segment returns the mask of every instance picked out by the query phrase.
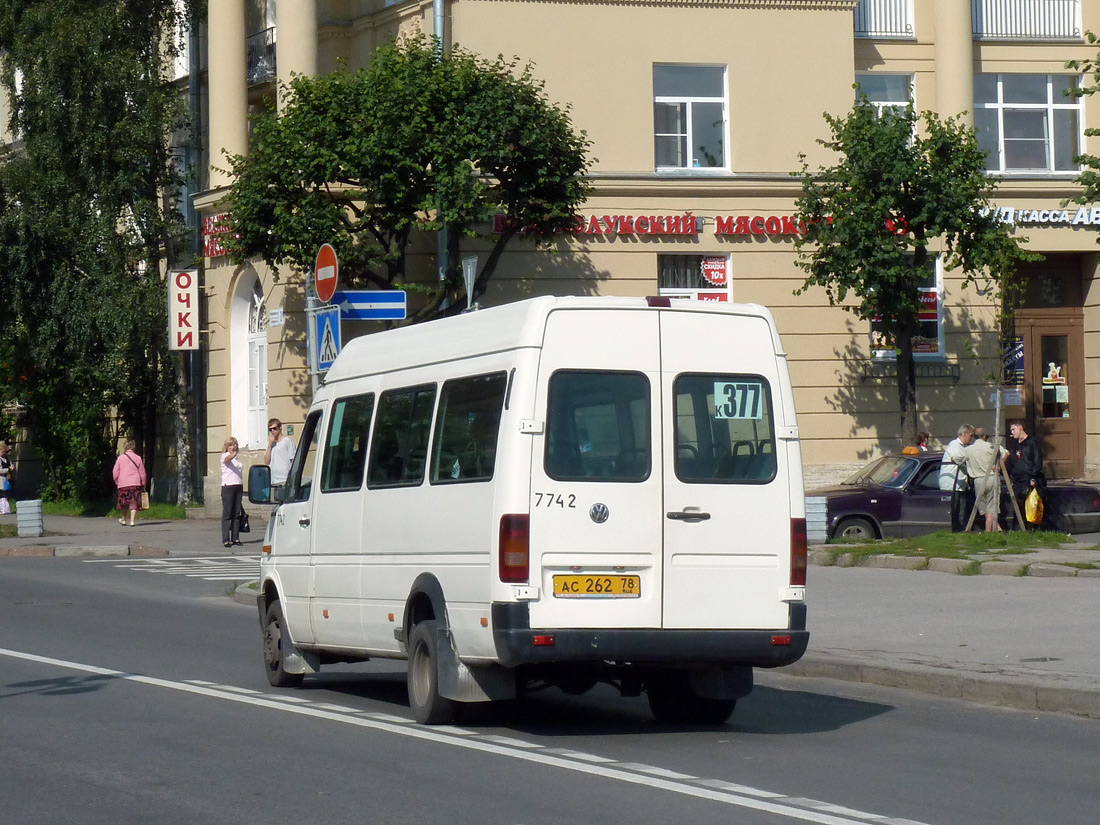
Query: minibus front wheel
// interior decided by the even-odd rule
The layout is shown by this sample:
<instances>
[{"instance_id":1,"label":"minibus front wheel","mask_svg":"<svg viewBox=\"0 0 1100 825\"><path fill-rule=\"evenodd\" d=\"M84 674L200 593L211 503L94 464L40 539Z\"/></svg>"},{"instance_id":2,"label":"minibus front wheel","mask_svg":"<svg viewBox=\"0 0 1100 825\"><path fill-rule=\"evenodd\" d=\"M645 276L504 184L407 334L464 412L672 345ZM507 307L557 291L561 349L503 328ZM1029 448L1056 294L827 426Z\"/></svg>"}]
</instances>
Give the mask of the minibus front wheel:
<instances>
[{"instance_id":1,"label":"minibus front wheel","mask_svg":"<svg viewBox=\"0 0 1100 825\"><path fill-rule=\"evenodd\" d=\"M439 664L437 626L436 620L425 620L414 626L409 638L409 654L407 680L409 702L415 718L420 724L431 725L446 724L454 720L457 710L455 701L442 696L439 691Z\"/></svg>"},{"instance_id":2,"label":"minibus front wheel","mask_svg":"<svg viewBox=\"0 0 1100 825\"><path fill-rule=\"evenodd\" d=\"M286 659L293 649L280 601L275 600L268 606L263 627L263 651L265 668L269 682L273 687L297 687L303 683L304 673L291 673L286 670Z\"/></svg>"}]
</instances>

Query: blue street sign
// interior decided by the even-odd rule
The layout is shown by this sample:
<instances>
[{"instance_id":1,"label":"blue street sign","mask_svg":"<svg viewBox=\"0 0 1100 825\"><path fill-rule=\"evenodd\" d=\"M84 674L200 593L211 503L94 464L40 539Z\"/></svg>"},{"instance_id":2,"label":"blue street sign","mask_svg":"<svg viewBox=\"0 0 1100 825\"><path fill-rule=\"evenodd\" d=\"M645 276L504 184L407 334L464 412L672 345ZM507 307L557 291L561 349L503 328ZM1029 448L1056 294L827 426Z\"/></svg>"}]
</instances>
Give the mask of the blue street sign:
<instances>
[{"instance_id":1,"label":"blue street sign","mask_svg":"<svg viewBox=\"0 0 1100 825\"><path fill-rule=\"evenodd\" d=\"M314 318L316 323L315 334L317 361L317 371L323 371L328 370L341 350L340 311L337 307L328 307L315 313Z\"/></svg>"},{"instance_id":2,"label":"blue street sign","mask_svg":"<svg viewBox=\"0 0 1100 825\"><path fill-rule=\"evenodd\" d=\"M406 292L397 290L371 290L367 291L344 291L336 292L329 305L339 307L341 318L345 320L398 320L406 318Z\"/></svg>"}]
</instances>

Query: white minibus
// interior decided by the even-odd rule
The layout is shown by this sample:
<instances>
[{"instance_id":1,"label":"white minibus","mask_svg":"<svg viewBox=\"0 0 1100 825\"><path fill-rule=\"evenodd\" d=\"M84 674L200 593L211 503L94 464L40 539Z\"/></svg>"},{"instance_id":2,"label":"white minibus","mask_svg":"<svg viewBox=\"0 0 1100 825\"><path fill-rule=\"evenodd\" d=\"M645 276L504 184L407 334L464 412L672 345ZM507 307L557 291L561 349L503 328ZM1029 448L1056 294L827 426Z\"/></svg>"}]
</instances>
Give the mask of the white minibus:
<instances>
[{"instance_id":1,"label":"white minibus","mask_svg":"<svg viewBox=\"0 0 1100 825\"><path fill-rule=\"evenodd\" d=\"M721 724L753 686L753 667L778 667L798 660L806 650L806 539L802 470L793 394L786 358L770 311L760 306L649 298L539 298L352 339L336 359L308 411L294 463L264 538L258 603L267 673L272 686L294 686L329 662L406 658L409 702L418 722L435 725L451 721L462 703L514 698L535 687L556 686L571 694L608 682L625 695L645 695L657 719ZM250 470L250 501L270 499L268 467Z\"/></svg>"}]
</instances>

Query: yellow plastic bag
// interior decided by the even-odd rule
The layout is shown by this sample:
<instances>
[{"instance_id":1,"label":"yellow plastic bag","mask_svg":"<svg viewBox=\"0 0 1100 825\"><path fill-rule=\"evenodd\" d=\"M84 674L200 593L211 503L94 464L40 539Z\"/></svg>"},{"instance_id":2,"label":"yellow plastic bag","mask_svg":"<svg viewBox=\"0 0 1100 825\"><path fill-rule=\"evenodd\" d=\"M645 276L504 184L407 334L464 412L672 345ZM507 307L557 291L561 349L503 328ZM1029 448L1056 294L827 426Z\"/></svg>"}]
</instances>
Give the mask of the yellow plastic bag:
<instances>
[{"instance_id":1,"label":"yellow plastic bag","mask_svg":"<svg viewBox=\"0 0 1100 825\"><path fill-rule=\"evenodd\" d=\"M1038 493L1037 489L1032 487L1025 501L1025 517L1028 522L1032 524L1038 524L1042 522L1044 515L1044 505L1042 500Z\"/></svg>"}]
</instances>

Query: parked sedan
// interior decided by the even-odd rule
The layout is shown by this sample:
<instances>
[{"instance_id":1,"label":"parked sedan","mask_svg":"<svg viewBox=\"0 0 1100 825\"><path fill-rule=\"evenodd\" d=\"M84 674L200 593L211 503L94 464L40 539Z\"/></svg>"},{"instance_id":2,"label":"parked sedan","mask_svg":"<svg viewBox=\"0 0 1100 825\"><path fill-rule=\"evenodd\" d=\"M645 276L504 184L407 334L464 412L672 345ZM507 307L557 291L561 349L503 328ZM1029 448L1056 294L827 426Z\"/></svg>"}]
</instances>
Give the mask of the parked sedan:
<instances>
[{"instance_id":1,"label":"parked sedan","mask_svg":"<svg viewBox=\"0 0 1100 825\"><path fill-rule=\"evenodd\" d=\"M838 485L808 490L806 496L826 498L827 534L830 539L839 536L861 538L905 537L922 535L940 530L950 530L950 492L939 490L939 474L942 452L929 452L918 455L886 455L872 462ZM1051 481L1044 501L1047 517L1043 527L1071 533L1100 531L1100 489L1092 485L1071 481ZM1002 526L1013 509L1006 491L1002 496Z\"/></svg>"}]
</instances>

